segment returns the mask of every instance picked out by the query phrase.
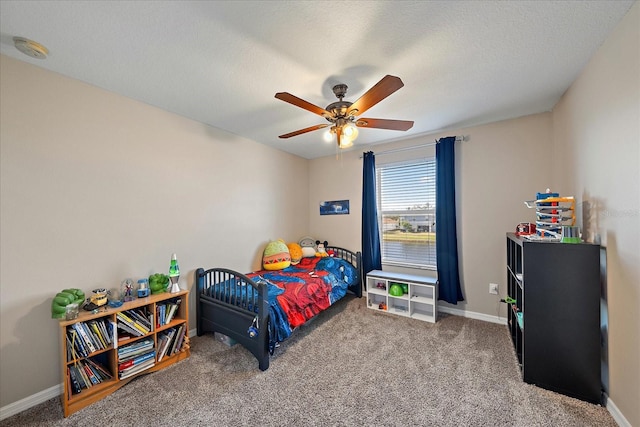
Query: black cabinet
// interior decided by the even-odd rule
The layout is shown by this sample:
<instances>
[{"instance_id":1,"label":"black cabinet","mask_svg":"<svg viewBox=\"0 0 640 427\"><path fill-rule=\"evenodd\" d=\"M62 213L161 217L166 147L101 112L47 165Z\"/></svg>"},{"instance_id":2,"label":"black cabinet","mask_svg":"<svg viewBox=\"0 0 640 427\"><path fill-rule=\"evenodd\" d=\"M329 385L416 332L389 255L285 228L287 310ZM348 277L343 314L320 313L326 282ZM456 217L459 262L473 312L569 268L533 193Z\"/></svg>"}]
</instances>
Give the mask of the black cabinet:
<instances>
[{"instance_id":1,"label":"black cabinet","mask_svg":"<svg viewBox=\"0 0 640 427\"><path fill-rule=\"evenodd\" d=\"M567 243L530 241L521 238L512 233L507 233L507 252L508 324L524 381L554 391L597 404L601 403L601 382L600 363L601 359L600 324L600 245L584 243L571 244Z\"/></svg>"}]
</instances>

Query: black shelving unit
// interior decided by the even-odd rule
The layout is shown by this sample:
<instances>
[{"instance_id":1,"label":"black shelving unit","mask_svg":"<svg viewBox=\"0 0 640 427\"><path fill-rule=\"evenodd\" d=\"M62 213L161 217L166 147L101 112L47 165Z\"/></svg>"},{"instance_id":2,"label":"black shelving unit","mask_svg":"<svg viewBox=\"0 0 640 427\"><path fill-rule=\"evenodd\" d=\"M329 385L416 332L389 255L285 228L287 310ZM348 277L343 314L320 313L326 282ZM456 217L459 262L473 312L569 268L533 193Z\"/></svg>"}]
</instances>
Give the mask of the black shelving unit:
<instances>
[{"instance_id":1,"label":"black shelving unit","mask_svg":"<svg viewBox=\"0 0 640 427\"><path fill-rule=\"evenodd\" d=\"M507 285L509 301L508 325L524 381L560 393L597 404L602 404L602 393L600 363L601 358L600 327L600 245L584 243L573 244L556 242L529 241L507 232Z\"/></svg>"}]
</instances>

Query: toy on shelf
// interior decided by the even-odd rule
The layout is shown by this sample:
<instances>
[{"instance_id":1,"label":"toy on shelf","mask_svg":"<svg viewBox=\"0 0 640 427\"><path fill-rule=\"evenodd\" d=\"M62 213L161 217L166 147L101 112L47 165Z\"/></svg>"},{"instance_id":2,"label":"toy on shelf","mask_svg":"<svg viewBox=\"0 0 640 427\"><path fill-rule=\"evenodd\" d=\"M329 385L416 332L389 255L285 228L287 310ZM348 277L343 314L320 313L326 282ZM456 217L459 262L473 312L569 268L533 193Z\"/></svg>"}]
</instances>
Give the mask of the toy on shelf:
<instances>
[{"instance_id":1,"label":"toy on shelf","mask_svg":"<svg viewBox=\"0 0 640 427\"><path fill-rule=\"evenodd\" d=\"M176 293L181 291L178 282L179 282L180 272L176 254L174 253L171 258L169 272L169 277L171 284L170 293Z\"/></svg>"},{"instance_id":2,"label":"toy on shelf","mask_svg":"<svg viewBox=\"0 0 640 427\"><path fill-rule=\"evenodd\" d=\"M575 200L573 196L564 197L560 197L558 193L552 193L548 188L545 193L536 193L536 200L529 201L525 201L525 205L536 210L535 234L531 233L520 233L526 238L537 240L537 239L560 240L562 236L561 230L563 226L573 226L575 223Z\"/></svg>"},{"instance_id":3,"label":"toy on shelf","mask_svg":"<svg viewBox=\"0 0 640 427\"><path fill-rule=\"evenodd\" d=\"M106 305L108 300L109 291L103 288L99 288L92 291L92 295L88 298L86 300L82 308L87 311L93 311L98 309L101 307Z\"/></svg>"},{"instance_id":4,"label":"toy on shelf","mask_svg":"<svg viewBox=\"0 0 640 427\"><path fill-rule=\"evenodd\" d=\"M84 292L76 288L71 289L66 289L60 292L53 298L51 308L52 318L56 319L60 319L65 318L68 305L74 304L78 305L83 303L85 299L85 295Z\"/></svg>"},{"instance_id":5,"label":"toy on shelf","mask_svg":"<svg viewBox=\"0 0 640 427\"><path fill-rule=\"evenodd\" d=\"M537 233L536 232L536 225L532 223L528 222L524 222L517 225L515 234L519 236L529 235Z\"/></svg>"}]
</instances>

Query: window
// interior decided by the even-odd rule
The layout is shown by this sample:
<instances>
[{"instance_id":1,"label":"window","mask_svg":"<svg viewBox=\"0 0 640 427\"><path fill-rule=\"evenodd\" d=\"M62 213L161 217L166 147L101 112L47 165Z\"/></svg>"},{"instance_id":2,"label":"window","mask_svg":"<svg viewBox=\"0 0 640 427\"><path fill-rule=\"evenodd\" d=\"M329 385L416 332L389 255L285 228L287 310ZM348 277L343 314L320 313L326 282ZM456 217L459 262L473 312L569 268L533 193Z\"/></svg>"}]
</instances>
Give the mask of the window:
<instances>
[{"instance_id":1,"label":"window","mask_svg":"<svg viewBox=\"0 0 640 427\"><path fill-rule=\"evenodd\" d=\"M436 269L435 203L436 197L436 166L435 157L408 162L384 164L376 166L379 225L381 232L381 242L382 262L399 266Z\"/></svg>"}]
</instances>

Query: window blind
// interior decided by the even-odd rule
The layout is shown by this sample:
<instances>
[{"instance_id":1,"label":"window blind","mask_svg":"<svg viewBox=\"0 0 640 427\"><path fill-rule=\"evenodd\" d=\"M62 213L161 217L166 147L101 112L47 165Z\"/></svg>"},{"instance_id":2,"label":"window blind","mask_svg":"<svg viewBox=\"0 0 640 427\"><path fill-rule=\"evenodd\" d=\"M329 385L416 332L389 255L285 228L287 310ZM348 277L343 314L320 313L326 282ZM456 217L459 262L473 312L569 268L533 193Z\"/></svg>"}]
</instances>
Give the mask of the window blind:
<instances>
[{"instance_id":1,"label":"window blind","mask_svg":"<svg viewBox=\"0 0 640 427\"><path fill-rule=\"evenodd\" d=\"M436 267L435 204L435 194L436 166L435 157L408 162L384 164L376 167L378 200L379 224L381 232L382 263L387 263L407 266Z\"/></svg>"}]
</instances>

